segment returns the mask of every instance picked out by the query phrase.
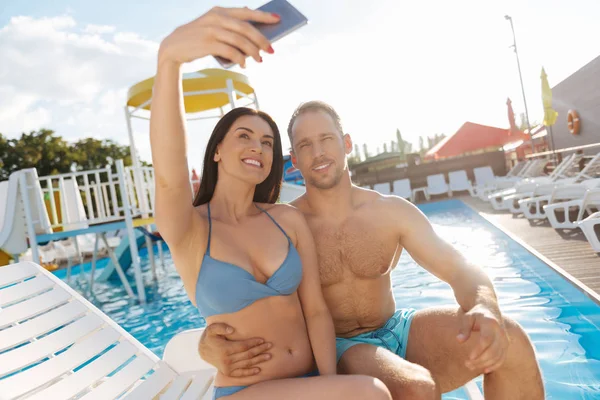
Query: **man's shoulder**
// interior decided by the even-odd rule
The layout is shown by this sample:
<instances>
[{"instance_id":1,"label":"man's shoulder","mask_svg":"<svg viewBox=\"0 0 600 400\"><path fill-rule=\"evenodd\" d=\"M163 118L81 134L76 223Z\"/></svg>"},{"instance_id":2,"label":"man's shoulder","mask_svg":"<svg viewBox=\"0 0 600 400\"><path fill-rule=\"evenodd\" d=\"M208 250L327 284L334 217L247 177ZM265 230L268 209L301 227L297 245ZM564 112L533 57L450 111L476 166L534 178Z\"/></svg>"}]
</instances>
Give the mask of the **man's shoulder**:
<instances>
[{"instance_id":1,"label":"man's shoulder","mask_svg":"<svg viewBox=\"0 0 600 400\"><path fill-rule=\"evenodd\" d=\"M414 206L413 204L403 198L393 195L385 195L373 190L357 187L354 188L354 196L357 203L371 211L392 212L402 212L407 211Z\"/></svg>"},{"instance_id":2,"label":"man's shoulder","mask_svg":"<svg viewBox=\"0 0 600 400\"><path fill-rule=\"evenodd\" d=\"M304 193L289 203L289 205L293 207L301 212L305 212L307 205L306 193Z\"/></svg>"}]
</instances>

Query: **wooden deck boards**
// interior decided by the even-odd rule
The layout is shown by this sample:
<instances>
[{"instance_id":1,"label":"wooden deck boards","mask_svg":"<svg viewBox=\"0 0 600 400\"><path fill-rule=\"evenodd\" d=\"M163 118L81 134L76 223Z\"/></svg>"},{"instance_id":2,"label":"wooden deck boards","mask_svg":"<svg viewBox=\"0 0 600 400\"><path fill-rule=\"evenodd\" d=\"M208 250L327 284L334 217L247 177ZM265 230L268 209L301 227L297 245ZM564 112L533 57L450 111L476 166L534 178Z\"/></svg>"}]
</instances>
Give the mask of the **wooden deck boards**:
<instances>
[{"instance_id":1,"label":"wooden deck boards","mask_svg":"<svg viewBox=\"0 0 600 400\"><path fill-rule=\"evenodd\" d=\"M522 216L516 217L508 211L504 212L495 211L489 203L467 196L461 196L461 200L475 209L482 215L517 237L552 262L598 294L600 290L600 254L595 253L580 230L566 231L558 231L552 228L548 222L542 223L532 223Z\"/></svg>"}]
</instances>

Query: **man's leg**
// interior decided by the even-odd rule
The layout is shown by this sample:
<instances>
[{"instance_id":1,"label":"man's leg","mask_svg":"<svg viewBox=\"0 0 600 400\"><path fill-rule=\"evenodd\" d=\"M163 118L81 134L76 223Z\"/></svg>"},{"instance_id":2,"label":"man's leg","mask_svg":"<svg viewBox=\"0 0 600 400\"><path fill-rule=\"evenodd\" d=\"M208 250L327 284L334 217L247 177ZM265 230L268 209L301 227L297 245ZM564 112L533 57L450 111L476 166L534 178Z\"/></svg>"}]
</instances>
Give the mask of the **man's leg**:
<instances>
[{"instance_id":1,"label":"man's leg","mask_svg":"<svg viewBox=\"0 0 600 400\"><path fill-rule=\"evenodd\" d=\"M338 371L342 374L358 374L376 377L382 381L391 392L393 400L437 400L441 398L441 393L429 371L419 365L411 363L384 348L368 344L357 344L344 352L338 364Z\"/></svg>"},{"instance_id":2,"label":"man's leg","mask_svg":"<svg viewBox=\"0 0 600 400\"><path fill-rule=\"evenodd\" d=\"M412 321L407 346L406 360L420 365L429 370L443 393L456 389L482 373L484 371L472 371L464 365L469 353L479 341L479 332L472 332L470 339L462 344L456 340L460 327L460 309L448 308L432 308L417 312ZM510 342L505 360L501 368L484 376L484 390L486 399L544 399L543 382L532 344L522 328L513 320L505 316L504 319Z\"/></svg>"}]
</instances>

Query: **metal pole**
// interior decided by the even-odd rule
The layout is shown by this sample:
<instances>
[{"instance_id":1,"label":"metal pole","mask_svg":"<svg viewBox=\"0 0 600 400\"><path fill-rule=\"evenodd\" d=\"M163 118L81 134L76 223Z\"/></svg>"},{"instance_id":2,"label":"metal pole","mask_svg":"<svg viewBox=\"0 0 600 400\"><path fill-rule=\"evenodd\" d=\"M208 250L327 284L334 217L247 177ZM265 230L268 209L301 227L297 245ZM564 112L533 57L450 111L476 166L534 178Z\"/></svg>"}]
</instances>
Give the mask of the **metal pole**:
<instances>
[{"instance_id":1,"label":"metal pole","mask_svg":"<svg viewBox=\"0 0 600 400\"><path fill-rule=\"evenodd\" d=\"M129 138L130 144L130 151L132 160L132 164L135 168L139 168L139 162L135 145L132 127L131 122L131 116L129 112L128 106L126 105L124 109L125 111L126 120Z\"/></svg>"},{"instance_id":2,"label":"metal pole","mask_svg":"<svg viewBox=\"0 0 600 400\"><path fill-rule=\"evenodd\" d=\"M232 79L227 79L226 84L228 97L229 99L230 105L232 109L236 108L236 95L235 90Z\"/></svg>"},{"instance_id":3,"label":"metal pole","mask_svg":"<svg viewBox=\"0 0 600 400\"><path fill-rule=\"evenodd\" d=\"M513 36L513 43L512 48L513 46L516 57L521 86L523 99L524 103L525 112L527 127L529 132L531 143L532 150L532 154L536 153L535 152L533 137L529 120L528 111L526 100L525 92L523 82L519 58L517 49L516 38L512 17L505 15L505 19L507 19L510 23Z\"/></svg>"},{"instance_id":4,"label":"metal pole","mask_svg":"<svg viewBox=\"0 0 600 400\"><path fill-rule=\"evenodd\" d=\"M555 144L554 144L552 127L551 125L547 127L549 130L550 139L552 148L553 158L556 166L557 164L558 166L558 161L556 153Z\"/></svg>"},{"instance_id":5,"label":"metal pole","mask_svg":"<svg viewBox=\"0 0 600 400\"><path fill-rule=\"evenodd\" d=\"M116 160L116 162L119 185L122 201L124 214L129 241L130 250L139 300L142 304L146 303L145 288L142 275L138 249L134 226L126 187L127 183L125 177L125 170L122 159ZM116 262L114 268L118 268Z\"/></svg>"}]
</instances>

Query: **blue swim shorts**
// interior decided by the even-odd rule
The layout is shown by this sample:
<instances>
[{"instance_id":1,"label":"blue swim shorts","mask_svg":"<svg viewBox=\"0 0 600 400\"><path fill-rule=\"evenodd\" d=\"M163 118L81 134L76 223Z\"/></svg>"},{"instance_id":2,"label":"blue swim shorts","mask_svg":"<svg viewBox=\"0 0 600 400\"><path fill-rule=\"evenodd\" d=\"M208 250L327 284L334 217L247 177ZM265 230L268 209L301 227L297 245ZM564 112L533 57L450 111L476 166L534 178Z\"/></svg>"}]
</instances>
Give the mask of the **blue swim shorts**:
<instances>
[{"instance_id":1,"label":"blue swim shorts","mask_svg":"<svg viewBox=\"0 0 600 400\"><path fill-rule=\"evenodd\" d=\"M384 326L376 330L368 332L349 338L336 338L336 350L338 363L343 354L350 348L358 344L369 344L380 347L383 347L405 359L410 327L413 318L416 311L415 309L406 308L397 310Z\"/></svg>"},{"instance_id":2,"label":"blue swim shorts","mask_svg":"<svg viewBox=\"0 0 600 400\"><path fill-rule=\"evenodd\" d=\"M232 395L248 387L249 386L229 386L225 387L215 387L213 392L213 396L212 400L216 400L222 397L226 397L227 396ZM315 376L319 376L318 370L316 370L299 377L302 378Z\"/></svg>"}]
</instances>

